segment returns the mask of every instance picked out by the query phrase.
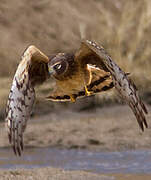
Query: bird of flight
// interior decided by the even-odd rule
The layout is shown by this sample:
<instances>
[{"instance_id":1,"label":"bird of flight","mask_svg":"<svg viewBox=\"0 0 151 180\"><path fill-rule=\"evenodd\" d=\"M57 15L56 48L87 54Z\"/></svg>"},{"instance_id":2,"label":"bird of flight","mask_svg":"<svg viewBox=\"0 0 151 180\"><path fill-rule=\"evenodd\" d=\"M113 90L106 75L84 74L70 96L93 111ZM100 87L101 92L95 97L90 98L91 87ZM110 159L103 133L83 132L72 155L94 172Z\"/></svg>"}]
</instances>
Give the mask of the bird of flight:
<instances>
[{"instance_id":1,"label":"bird of flight","mask_svg":"<svg viewBox=\"0 0 151 180\"><path fill-rule=\"evenodd\" d=\"M44 54L38 49L34 46L29 46L24 52L20 63L15 74L10 92L6 109L6 117L5 121L6 127L8 133L9 141L12 145L15 154L20 156L23 149L23 134L25 129L32 110L35 98L35 92L34 87L41 84L49 78L55 79L56 85L54 91L46 98L53 101L70 101L75 102L78 98L95 94L100 93L103 91L106 91L114 87L122 99L124 101L129 105L133 112L142 131L144 130L144 127L148 127L146 119L145 114L147 114L147 110L140 97L139 97L137 89L135 85L128 76L128 73L125 73L112 59L107 53L102 46L97 45L95 42L87 40L82 40L80 48L74 54L70 53L60 53L53 55L49 57ZM50 86L51 89L51 83Z\"/></svg>"}]
</instances>

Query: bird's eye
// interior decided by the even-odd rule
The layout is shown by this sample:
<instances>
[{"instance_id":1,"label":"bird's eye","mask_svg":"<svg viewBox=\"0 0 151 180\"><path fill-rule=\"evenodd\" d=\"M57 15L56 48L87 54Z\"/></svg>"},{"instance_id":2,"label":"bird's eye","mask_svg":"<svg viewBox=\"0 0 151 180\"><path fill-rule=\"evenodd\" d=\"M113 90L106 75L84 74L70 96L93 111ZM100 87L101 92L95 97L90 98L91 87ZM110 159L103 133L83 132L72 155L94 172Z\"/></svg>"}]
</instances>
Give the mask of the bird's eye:
<instances>
[{"instance_id":1,"label":"bird's eye","mask_svg":"<svg viewBox=\"0 0 151 180\"><path fill-rule=\"evenodd\" d=\"M54 67L54 69L59 70L61 68L61 64L56 64Z\"/></svg>"}]
</instances>

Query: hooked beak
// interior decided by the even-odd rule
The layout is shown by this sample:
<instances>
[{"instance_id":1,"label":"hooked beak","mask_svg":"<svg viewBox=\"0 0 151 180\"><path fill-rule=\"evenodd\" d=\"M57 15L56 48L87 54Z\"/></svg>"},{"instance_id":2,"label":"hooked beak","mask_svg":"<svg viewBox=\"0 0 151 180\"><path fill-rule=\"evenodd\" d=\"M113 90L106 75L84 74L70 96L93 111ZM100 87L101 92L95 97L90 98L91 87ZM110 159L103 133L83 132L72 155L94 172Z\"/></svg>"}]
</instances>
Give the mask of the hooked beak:
<instances>
[{"instance_id":1,"label":"hooked beak","mask_svg":"<svg viewBox=\"0 0 151 180\"><path fill-rule=\"evenodd\" d=\"M49 67L48 70L48 72L50 76L54 74L55 74L55 70L51 67Z\"/></svg>"}]
</instances>

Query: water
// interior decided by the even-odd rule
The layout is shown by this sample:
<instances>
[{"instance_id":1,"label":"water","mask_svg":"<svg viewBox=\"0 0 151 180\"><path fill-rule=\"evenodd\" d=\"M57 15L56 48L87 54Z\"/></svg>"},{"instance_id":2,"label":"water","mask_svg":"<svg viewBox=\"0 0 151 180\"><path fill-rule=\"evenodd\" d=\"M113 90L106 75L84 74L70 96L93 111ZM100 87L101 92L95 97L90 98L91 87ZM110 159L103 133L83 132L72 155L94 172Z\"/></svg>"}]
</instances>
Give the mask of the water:
<instances>
[{"instance_id":1,"label":"water","mask_svg":"<svg viewBox=\"0 0 151 180\"><path fill-rule=\"evenodd\" d=\"M83 170L100 173L144 173L151 173L151 151L135 151L113 152L93 152L85 150L71 150L48 148L36 148L26 149L22 157L15 157L10 149L0 149L0 168L3 169L29 168L46 167L48 166L53 167L62 168L66 170Z\"/></svg>"}]
</instances>

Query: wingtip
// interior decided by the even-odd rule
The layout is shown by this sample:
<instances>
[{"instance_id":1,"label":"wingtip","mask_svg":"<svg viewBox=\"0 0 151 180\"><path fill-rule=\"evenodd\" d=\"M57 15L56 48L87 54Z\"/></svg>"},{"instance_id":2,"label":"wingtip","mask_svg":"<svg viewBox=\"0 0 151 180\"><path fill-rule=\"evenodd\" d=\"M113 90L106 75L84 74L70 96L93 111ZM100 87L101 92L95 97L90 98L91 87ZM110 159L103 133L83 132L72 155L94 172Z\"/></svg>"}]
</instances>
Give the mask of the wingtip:
<instances>
[{"instance_id":1,"label":"wingtip","mask_svg":"<svg viewBox=\"0 0 151 180\"><path fill-rule=\"evenodd\" d=\"M17 156L17 152L15 146L13 144L13 150L15 155Z\"/></svg>"},{"instance_id":2,"label":"wingtip","mask_svg":"<svg viewBox=\"0 0 151 180\"><path fill-rule=\"evenodd\" d=\"M9 143L11 144L12 140L11 136L12 135L8 134Z\"/></svg>"},{"instance_id":3,"label":"wingtip","mask_svg":"<svg viewBox=\"0 0 151 180\"><path fill-rule=\"evenodd\" d=\"M145 113L148 114L148 111L144 103L142 102L141 101L141 105Z\"/></svg>"},{"instance_id":4,"label":"wingtip","mask_svg":"<svg viewBox=\"0 0 151 180\"><path fill-rule=\"evenodd\" d=\"M20 157L22 154L22 149L19 148L21 147L15 147L15 145L13 145L13 151L15 155Z\"/></svg>"}]
</instances>

